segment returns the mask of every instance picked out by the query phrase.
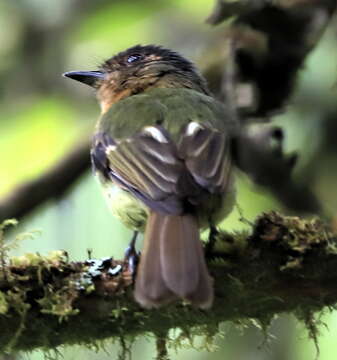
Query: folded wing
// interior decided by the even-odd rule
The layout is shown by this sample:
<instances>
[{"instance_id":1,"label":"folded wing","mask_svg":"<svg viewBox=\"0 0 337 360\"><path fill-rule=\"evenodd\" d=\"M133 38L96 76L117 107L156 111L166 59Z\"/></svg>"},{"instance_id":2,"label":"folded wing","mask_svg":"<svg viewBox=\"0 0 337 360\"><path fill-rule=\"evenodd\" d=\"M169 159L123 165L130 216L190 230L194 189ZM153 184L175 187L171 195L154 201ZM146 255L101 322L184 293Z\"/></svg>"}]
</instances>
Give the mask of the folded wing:
<instances>
[{"instance_id":1,"label":"folded wing","mask_svg":"<svg viewBox=\"0 0 337 360\"><path fill-rule=\"evenodd\" d=\"M176 215L182 214L187 206L186 202L190 202L195 205L198 200L200 194L205 195L209 193L222 193L227 186L230 170L229 142L226 135L217 130L195 122L191 122L181 128L180 139L177 144L173 142L172 138L163 126L158 125L148 126L129 138L121 140L113 139L109 134L101 133L96 134L91 155L94 167L98 171L106 178L116 183L125 190L131 192L153 210Z\"/></svg>"}]
</instances>

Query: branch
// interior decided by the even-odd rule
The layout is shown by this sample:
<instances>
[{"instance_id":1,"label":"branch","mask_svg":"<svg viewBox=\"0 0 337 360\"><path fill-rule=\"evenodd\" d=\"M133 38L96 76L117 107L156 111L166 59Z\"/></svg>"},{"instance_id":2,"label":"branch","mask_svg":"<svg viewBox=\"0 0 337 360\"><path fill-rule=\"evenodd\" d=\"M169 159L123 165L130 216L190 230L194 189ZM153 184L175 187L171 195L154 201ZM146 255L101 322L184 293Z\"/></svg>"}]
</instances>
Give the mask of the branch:
<instances>
[{"instance_id":1,"label":"branch","mask_svg":"<svg viewBox=\"0 0 337 360\"><path fill-rule=\"evenodd\" d=\"M89 151L89 142L81 143L49 170L36 179L25 183L19 186L6 197L0 201L0 223L9 218L15 218L19 219L26 215L44 202L50 199L62 196L77 179L88 169L90 164Z\"/></svg>"},{"instance_id":2,"label":"branch","mask_svg":"<svg viewBox=\"0 0 337 360\"><path fill-rule=\"evenodd\" d=\"M237 73L239 80L237 91L240 97L247 97L247 85L249 85L252 93L250 97L253 102L249 107L244 100L243 112L245 116L257 116L266 118L282 108L288 101L292 92L298 73L301 69L308 54L318 43L332 16L337 7L336 0L244 0L234 1L218 0L211 16L206 21L214 26L232 17L234 17L233 23L227 27L227 34L222 41L222 48L225 48L226 39L231 39L235 46L235 62L237 66ZM216 83L213 75L213 89L217 94L221 86L220 77ZM211 66L217 68L216 61Z\"/></svg>"},{"instance_id":3,"label":"branch","mask_svg":"<svg viewBox=\"0 0 337 360\"><path fill-rule=\"evenodd\" d=\"M292 312L307 323L314 313L337 303L337 238L317 219L305 220L295 217L285 217L273 212L259 216L250 234L219 234L215 247L207 259L210 272L214 278L215 300L213 307L208 311L198 310L187 304L178 303L155 310L144 310L134 302L132 294L132 278L125 263L114 259L90 260L83 262L68 262L64 252L54 252L44 257L37 254L29 254L4 260L0 275L0 352L9 353L20 350L32 350L36 348L53 349L60 345L73 344L92 344L105 338L124 339L151 332L161 337L170 329L178 327L187 334L200 333L200 325L204 334L217 332L218 326L222 321L235 321L255 318L265 327L277 313ZM310 321L311 333L315 329Z\"/></svg>"},{"instance_id":4,"label":"branch","mask_svg":"<svg viewBox=\"0 0 337 360\"><path fill-rule=\"evenodd\" d=\"M293 177L293 170L297 160L297 153L285 154L283 150L283 143L284 135L281 128L267 124L254 124L242 127L240 133L233 141L232 151L234 160L237 167L248 175L257 184L271 191L276 198L285 206L295 212L304 214L305 213L318 214L322 213L322 208L318 200L307 184L296 182Z\"/></svg>"}]
</instances>

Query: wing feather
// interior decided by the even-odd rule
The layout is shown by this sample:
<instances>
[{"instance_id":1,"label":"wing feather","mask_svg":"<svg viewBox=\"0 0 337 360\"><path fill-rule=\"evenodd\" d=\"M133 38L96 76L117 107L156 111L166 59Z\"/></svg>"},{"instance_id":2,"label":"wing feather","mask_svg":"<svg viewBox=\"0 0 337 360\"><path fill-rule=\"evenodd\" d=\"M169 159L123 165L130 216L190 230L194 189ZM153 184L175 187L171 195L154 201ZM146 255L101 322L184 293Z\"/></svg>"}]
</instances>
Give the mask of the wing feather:
<instances>
[{"instance_id":1,"label":"wing feather","mask_svg":"<svg viewBox=\"0 0 337 360\"><path fill-rule=\"evenodd\" d=\"M231 163L229 147L229 139L226 134L216 129L208 127L202 124L196 124L193 122L187 125L182 135L179 146L179 150L188 170L199 185L213 193L220 192L225 189L229 180L231 169Z\"/></svg>"}]
</instances>

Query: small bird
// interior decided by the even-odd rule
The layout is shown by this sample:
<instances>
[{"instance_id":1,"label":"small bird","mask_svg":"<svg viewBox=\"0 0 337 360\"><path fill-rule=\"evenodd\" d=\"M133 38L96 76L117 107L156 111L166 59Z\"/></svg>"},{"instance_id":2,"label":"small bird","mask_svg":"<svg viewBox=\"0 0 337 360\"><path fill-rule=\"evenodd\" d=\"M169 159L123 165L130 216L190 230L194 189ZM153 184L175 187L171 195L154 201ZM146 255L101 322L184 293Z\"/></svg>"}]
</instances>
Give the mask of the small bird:
<instances>
[{"instance_id":1,"label":"small bird","mask_svg":"<svg viewBox=\"0 0 337 360\"><path fill-rule=\"evenodd\" d=\"M197 307L205 309L211 306L214 298L213 283L207 268L199 230L214 226L231 212L235 199L235 194L230 147L232 134L236 126L235 121L228 116L225 106L212 97L203 78L192 63L176 52L154 45L137 45L110 58L96 71L69 71L63 76L79 81L96 89L101 112L93 138L91 153L93 168L102 185L112 211L126 226L137 232L145 232L144 244L136 274L134 294L136 301L146 308L157 307L182 298ZM133 253L134 240L130 246Z\"/></svg>"}]
</instances>

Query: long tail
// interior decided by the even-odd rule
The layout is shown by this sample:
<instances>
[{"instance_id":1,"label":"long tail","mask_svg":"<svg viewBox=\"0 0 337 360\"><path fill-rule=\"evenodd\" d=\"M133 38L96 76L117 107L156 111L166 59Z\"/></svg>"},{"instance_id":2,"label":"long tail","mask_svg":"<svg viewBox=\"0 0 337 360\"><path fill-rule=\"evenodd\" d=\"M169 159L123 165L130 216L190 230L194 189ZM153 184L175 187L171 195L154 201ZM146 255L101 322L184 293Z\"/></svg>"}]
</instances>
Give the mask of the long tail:
<instances>
[{"instance_id":1,"label":"long tail","mask_svg":"<svg viewBox=\"0 0 337 360\"><path fill-rule=\"evenodd\" d=\"M147 224L145 234L144 245L137 274L135 288L135 298L143 307L156 307L169 302L177 298L187 299L200 308L207 308L211 306L213 301L213 291L212 280L208 272L199 235L197 220L194 216L190 215L177 216L151 212Z\"/></svg>"}]
</instances>

